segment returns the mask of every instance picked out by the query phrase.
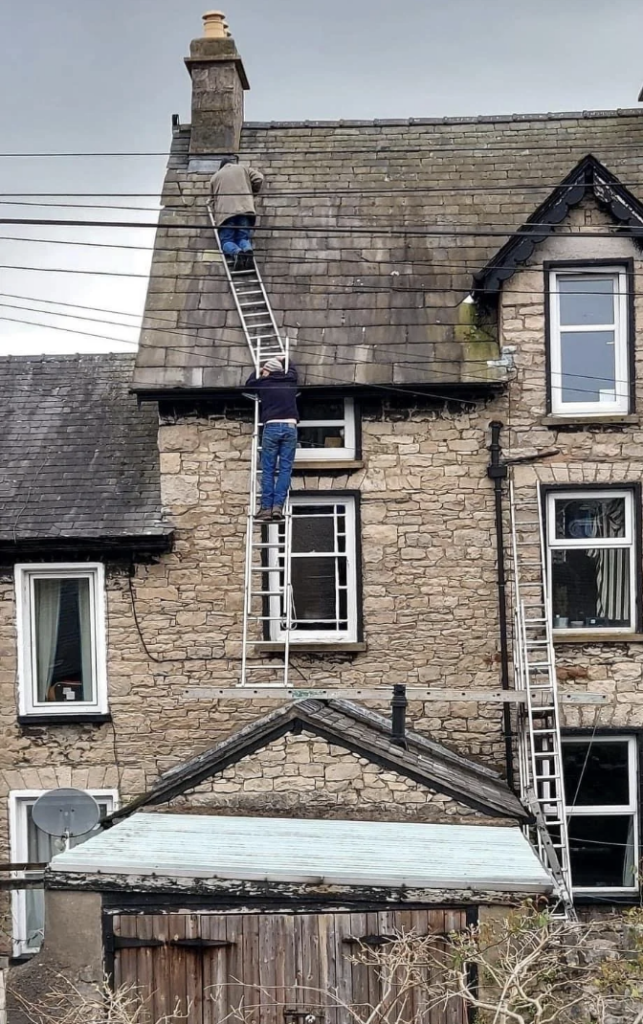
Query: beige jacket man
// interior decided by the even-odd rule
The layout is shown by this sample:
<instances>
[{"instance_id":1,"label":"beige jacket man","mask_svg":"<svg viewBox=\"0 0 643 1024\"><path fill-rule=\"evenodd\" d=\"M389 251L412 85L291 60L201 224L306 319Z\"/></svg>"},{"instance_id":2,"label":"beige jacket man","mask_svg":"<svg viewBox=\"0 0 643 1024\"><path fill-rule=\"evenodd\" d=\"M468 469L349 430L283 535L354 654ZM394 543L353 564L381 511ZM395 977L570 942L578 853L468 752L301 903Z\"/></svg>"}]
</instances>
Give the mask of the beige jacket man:
<instances>
[{"instance_id":1,"label":"beige jacket man","mask_svg":"<svg viewBox=\"0 0 643 1024\"><path fill-rule=\"evenodd\" d=\"M233 162L223 164L210 180L210 189L217 228L230 218L242 215L254 217L256 213L254 197L260 190L265 176L251 167Z\"/></svg>"}]
</instances>

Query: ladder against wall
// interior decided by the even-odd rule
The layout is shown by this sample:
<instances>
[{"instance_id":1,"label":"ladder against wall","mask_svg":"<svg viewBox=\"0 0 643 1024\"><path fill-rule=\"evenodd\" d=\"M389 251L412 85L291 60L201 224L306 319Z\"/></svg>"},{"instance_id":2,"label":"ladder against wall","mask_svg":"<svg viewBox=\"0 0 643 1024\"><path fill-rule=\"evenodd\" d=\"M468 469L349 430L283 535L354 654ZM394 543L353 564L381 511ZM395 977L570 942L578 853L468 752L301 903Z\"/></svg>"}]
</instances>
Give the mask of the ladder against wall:
<instances>
[{"instance_id":1,"label":"ladder against wall","mask_svg":"<svg viewBox=\"0 0 643 1024\"><path fill-rule=\"evenodd\" d=\"M552 633L551 604L547 579L546 546L540 486L536 485L529 494L518 490L510 482L510 499L514 600L514 632L513 649L515 688L525 692L526 700L518 709L518 727L521 792L523 801L532 808L537 821L536 840L541 860L552 868L559 884L561 903L569 911L572 906L569 842L564 787L560 722L560 708Z\"/></svg>"},{"instance_id":2,"label":"ladder against wall","mask_svg":"<svg viewBox=\"0 0 643 1024\"><path fill-rule=\"evenodd\" d=\"M261 491L261 439L260 404L254 395L255 400L246 535L242 640L241 686L289 686L290 635L292 627L292 589L291 582L292 518L290 500L285 502L283 523L265 524L256 521ZM208 206L211 223L235 305L240 319L252 365L257 375L268 358L282 358L287 369L289 356L288 338L281 335L255 259L242 269L237 269L223 253L212 209Z\"/></svg>"}]
</instances>

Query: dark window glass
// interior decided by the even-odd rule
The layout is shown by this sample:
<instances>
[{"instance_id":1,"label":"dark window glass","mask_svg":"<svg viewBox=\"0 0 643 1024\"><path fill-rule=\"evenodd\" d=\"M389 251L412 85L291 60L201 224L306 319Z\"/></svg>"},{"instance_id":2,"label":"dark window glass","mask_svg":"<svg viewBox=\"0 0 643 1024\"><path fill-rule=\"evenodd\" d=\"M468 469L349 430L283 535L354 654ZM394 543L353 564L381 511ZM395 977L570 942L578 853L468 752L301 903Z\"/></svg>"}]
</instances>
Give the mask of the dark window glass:
<instances>
[{"instance_id":1,"label":"dark window glass","mask_svg":"<svg viewBox=\"0 0 643 1024\"><path fill-rule=\"evenodd\" d=\"M562 539L582 540L618 538L625 538L625 498L621 497L612 499L606 498L579 497L568 499L557 499L555 503L556 512L555 519L555 535L557 540Z\"/></svg>"},{"instance_id":2,"label":"dark window glass","mask_svg":"<svg viewBox=\"0 0 643 1024\"><path fill-rule=\"evenodd\" d=\"M301 397L298 398L298 408L301 421L313 420L340 421L344 421L345 409L344 400L339 398L321 398Z\"/></svg>"},{"instance_id":3,"label":"dark window glass","mask_svg":"<svg viewBox=\"0 0 643 1024\"><path fill-rule=\"evenodd\" d=\"M305 426L300 424L298 430L298 448L303 449L309 449L313 455L314 450L322 448L341 448L345 447L344 426Z\"/></svg>"},{"instance_id":4,"label":"dark window glass","mask_svg":"<svg viewBox=\"0 0 643 1024\"><path fill-rule=\"evenodd\" d=\"M34 610L37 693L39 701L69 702L91 700L93 696L90 582L87 578L68 579L62 578L35 578L34 583Z\"/></svg>"},{"instance_id":5,"label":"dark window glass","mask_svg":"<svg viewBox=\"0 0 643 1024\"><path fill-rule=\"evenodd\" d=\"M552 603L555 627L571 629L630 628L632 624L630 592L630 561L631 553L629 548L598 548L594 549L582 549L552 550Z\"/></svg>"},{"instance_id":6,"label":"dark window glass","mask_svg":"<svg viewBox=\"0 0 643 1024\"><path fill-rule=\"evenodd\" d=\"M336 591L335 558L314 558L293 559L291 574L293 594L295 628L304 628L314 630L335 630L339 628L336 610Z\"/></svg>"},{"instance_id":7,"label":"dark window glass","mask_svg":"<svg viewBox=\"0 0 643 1024\"><path fill-rule=\"evenodd\" d=\"M628 742L603 742L599 739L595 739L591 742L565 742L562 749L566 804L570 810L574 807L591 806L626 805L630 803L628 760Z\"/></svg>"},{"instance_id":8,"label":"dark window glass","mask_svg":"<svg viewBox=\"0 0 643 1024\"><path fill-rule=\"evenodd\" d=\"M293 597L293 629L330 632L347 629L348 596L339 588L345 587L348 575L346 549L346 505L341 503L336 505L293 505L291 578Z\"/></svg>"},{"instance_id":9,"label":"dark window glass","mask_svg":"<svg viewBox=\"0 0 643 1024\"><path fill-rule=\"evenodd\" d=\"M333 552L335 545L335 532L333 506L301 506L293 505L292 540L292 554L311 552Z\"/></svg>"},{"instance_id":10,"label":"dark window glass","mask_svg":"<svg viewBox=\"0 0 643 1024\"><path fill-rule=\"evenodd\" d=\"M606 888L631 887L636 884L636 866L634 862L635 845L633 828L634 818L626 815L600 816L589 815L572 817L569 823L570 856L573 887L579 888Z\"/></svg>"}]
</instances>

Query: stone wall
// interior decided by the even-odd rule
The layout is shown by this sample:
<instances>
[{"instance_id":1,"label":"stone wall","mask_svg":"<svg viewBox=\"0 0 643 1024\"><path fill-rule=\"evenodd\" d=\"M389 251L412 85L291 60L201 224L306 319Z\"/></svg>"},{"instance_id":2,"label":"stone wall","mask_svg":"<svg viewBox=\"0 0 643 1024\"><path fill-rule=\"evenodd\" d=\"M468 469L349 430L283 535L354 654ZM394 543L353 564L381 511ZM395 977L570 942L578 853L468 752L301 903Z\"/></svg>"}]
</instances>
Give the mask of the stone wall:
<instances>
[{"instance_id":1,"label":"stone wall","mask_svg":"<svg viewBox=\"0 0 643 1024\"><path fill-rule=\"evenodd\" d=\"M591 201L572 211L565 223L564 231L536 248L528 266L504 285L501 316L503 346L516 346L514 381L511 385L506 434L507 456L514 457L556 448L558 454L530 466L518 466L512 474L520 497L534 496L536 484L609 485L640 482L643 476L643 430L637 414L603 426L577 424L570 430L547 416L546 395L545 309L543 261L595 259L634 260L636 344L635 349L636 404L640 411L643 394L643 346L640 342L640 329L643 322L643 261L640 251L629 240L619 237L579 239L578 230L602 231L612 227L612 221ZM624 641L613 636L582 643L555 641L559 681L565 689L607 694L609 701L606 706L568 705L563 708L563 723L569 727L637 728L643 726L643 636ZM639 549L637 575L640 581L642 553Z\"/></svg>"},{"instance_id":2,"label":"stone wall","mask_svg":"<svg viewBox=\"0 0 643 1024\"><path fill-rule=\"evenodd\" d=\"M567 431L545 424L544 315L542 261L578 255L581 240L568 236L540 245L531 267L516 274L506 285L502 305L502 343L517 345L515 374L507 398L447 408L417 397L387 396L363 405L362 470L296 474L295 489L355 489L361 493L361 518L364 650L315 654L292 651L293 677L304 688L330 682L349 689L403 683L441 689L498 689L499 676L495 533L492 486L486 475L489 421L504 420L507 453L511 458L557 447L556 457L514 470L516 486L532 494L536 478L553 482L639 481L643 473L643 436L638 421ZM245 520L251 423L238 409L204 408L184 416L164 414L159 432L163 498L176 532L176 549L155 564L139 565L132 580L125 566L108 566L108 664L111 722L99 725L18 726L17 722L15 606L12 573L3 570L0 583L0 855L8 857L7 798L11 789L74 786L118 789L125 801L149 786L158 775L280 704L267 698L217 700L189 694L194 686L231 687L239 682ZM285 783L283 754L272 750L218 781L211 794L197 793L194 802L249 813L284 813L309 803L321 813L414 816L421 820L457 820L468 811L449 807L434 798L422 804L417 790L388 778L344 754L292 763L294 786ZM564 706L566 725L633 727L643 725L643 648L636 637L630 641L556 645L562 687L608 693L611 702L598 712L593 705ZM409 725L487 763L502 767L501 707L498 703L411 701ZM626 240L592 241L591 257L635 255L637 281L643 280L643 261ZM571 226L603 225L603 215L591 206L572 214ZM636 302L640 322L643 297Z\"/></svg>"},{"instance_id":3,"label":"stone wall","mask_svg":"<svg viewBox=\"0 0 643 1024\"><path fill-rule=\"evenodd\" d=\"M184 813L223 813L320 818L356 818L364 820L408 821L477 824L515 824L515 822L488 818L442 794L433 792L393 772L383 770L373 763L316 737L288 734L166 805L160 805L154 810Z\"/></svg>"}]
</instances>

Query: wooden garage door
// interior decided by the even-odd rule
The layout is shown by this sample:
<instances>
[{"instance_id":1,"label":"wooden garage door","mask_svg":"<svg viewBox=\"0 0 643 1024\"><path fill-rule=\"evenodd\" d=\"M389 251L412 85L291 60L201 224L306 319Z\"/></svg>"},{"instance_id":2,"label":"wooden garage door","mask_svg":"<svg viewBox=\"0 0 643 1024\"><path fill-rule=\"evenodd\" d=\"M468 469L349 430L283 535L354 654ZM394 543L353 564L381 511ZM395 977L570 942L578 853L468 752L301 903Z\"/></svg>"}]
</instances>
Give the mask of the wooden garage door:
<instances>
[{"instance_id":1,"label":"wooden garage door","mask_svg":"<svg viewBox=\"0 0 643 1024\"><path fill-rule=\"evenodd\" d=\"M375 969L346 959L357 950L359 940L377 944L383 936L413 932L417 935L442 934L466 927L465 911L397 911L362 914L282 915L271 914L193 915L115 915L114 920L114 984L135 987L144 1006L143 1018L151 1024L174 1012L189 1024L219 1024L224 1021L252 1024L349 1024L349 1014L341 1009L342 1003L363 1007L362 1017L381 999L381 982ZM461 1006L452 1004L447 1011L420 1006L417 995L405 1014L405 1020L421 1020L426 1024L464 1024L466 1017ZM323 994L337 991L336 1001ZM312 1013L315 1022L306 1019Z\"/></svg>"}]
</instances>

